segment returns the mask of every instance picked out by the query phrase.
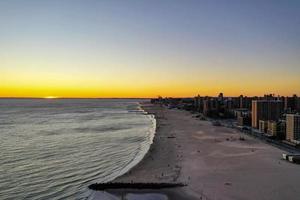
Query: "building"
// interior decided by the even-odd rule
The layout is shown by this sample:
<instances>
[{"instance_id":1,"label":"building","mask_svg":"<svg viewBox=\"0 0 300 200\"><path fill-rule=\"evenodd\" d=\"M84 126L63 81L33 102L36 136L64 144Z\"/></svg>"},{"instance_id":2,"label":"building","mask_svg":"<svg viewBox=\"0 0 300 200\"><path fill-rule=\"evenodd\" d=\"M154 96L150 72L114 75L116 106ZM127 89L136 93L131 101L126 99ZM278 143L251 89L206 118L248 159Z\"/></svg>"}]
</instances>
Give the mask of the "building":
<instances>
[{"instance_id":1,"label":"building","mask_svg":"<svg viewBox=\"0 0 300 200\"><path fill-rule=\"evenodd\" d=\"M255 128L259 128L259 120L267 121L269 120L278 121L283 113L283 102L279 100L253 100L252 103L252 127Z\"/></svg>"},{"instance_id":2,"label":"building","mask_svg":"<svg viewBox=\"0 0 300 200\"><path fill-rule=\"evenodd\" d=\"M298 95L294 95L291 97L285 97L284 100L284 108L286 112L291 113L296 112L300 112L300 102L298 97L296 96Z\"/></svg>"},{"instance_id":3,"label":"building","mask_svg":"<svg viewBox=\"0 0 300 200\"><path fill-rule=\"evenodd\" d=\"M263 133L267 133L268 126L268 122L269 121L259 120L259 131Z\"/></svg>"},{"instance_id":4,"label":"building","mask_svg":"<svg viewBox=\"0 0 300 200\"><path fill-rule=\"evenodd\" d=\"M251 126L251 116L238 116L237 119L237 124L240 126Z\"/></svg>"},{"instance_id":5,"label":"building","mask_svg":"<svg viewBox=\"0 0 300 200\"><path fill-rule=\"evenodd\" d=\"M243 109L235 109L234 112L234 116L236 117L248 115L250 114L249 110L247 109L241 108Z\"/></svg>"},{"instance_id":6,"label":"building","mask_svg":"<svg viewBox=\"0 0 300 200\"><path fill-rule=\"evenodd\" d=\"M245 96L241 95L239 97L239 108L244 108L244 97Z\"/></svg>"},{"instance_id":7,"label":"building","mask_svg":"<svg viewBox=\"0 0 300 200\"><path fill-rule=\"evenodd\" d=\"M203 113L205 116L214 117L218 116L219 107L220 107L218 99L210 97L205 97L203 101Z\"/></svg>"},{"instance_id":8,"label":"building","mask_svg":"<svg viewBox=\"0 0 300 200\"><path fill-rule=\"evenodd\" d=\"M239 100L239 108L243 108L251 110L251 103L253 99L254 98L245 97L242 95L240 95Z\"/></svg>"},{"instance_id":9,"label":"building","mask_svg":"<svg viewBox=\"0 0 300 200\"><path fill-rule=\"evenodd\" d=\"M300 114L287 114L286 117L286 140L297 143L297 141L300 141Z\"/></svg>"},{"instance_id":10,"label":"building","mask_svg":"<svg viewBox=\"0 0 300 200\"><path fill-rule=\"evenodd\" d=\"M280 140L285 140L286 138L286 120L284 119L282 119L277 122L276 138Z\"/></svg>"},{"instance_id":11,"label":"building","mask_svg":"<svg viewBox=\"0 0 300 200\"><path fill-rule=\"evenodd\" d=\"M195 97L194 100L194 105L195 111L199 112L203 112L203 98L199 95Z\"/></svg>"},{"instance_id":12,"label":"building","mask_svg":"<svg viewBox=\"0 0 300 200\"><path fill-rule=\"evenodd\" d=\"M278 123L275 121L269 120L271 121L268 121L267 129L267 133L272 136L277 136L278 128Z\"/></svg>"},{"instance_id":13,"label":"building","mask_svg":"<svg viewBox=\"0 0 300 200\"><path fill-rule=\"evenodd\" d=\"M280 140L284 140L285 138L286 128L286 124L285 120L274 121L270 120L268 122L267 120L267 125L266 129L267 129L266 133L271 136L275 138Z\"/></svg>"},{"instance_id":14,"label":"building","mask_svg":"<svg viewBox=\"0 0 300 200\"><path fill-rule=\"evenodd\" d=\"M248 109L244 109L245 108L241 109L235 109L233 112L235 118L236 116L237 122L237 124L240 126L251 126L251 113Z\"/></svg>"}]
</instances>

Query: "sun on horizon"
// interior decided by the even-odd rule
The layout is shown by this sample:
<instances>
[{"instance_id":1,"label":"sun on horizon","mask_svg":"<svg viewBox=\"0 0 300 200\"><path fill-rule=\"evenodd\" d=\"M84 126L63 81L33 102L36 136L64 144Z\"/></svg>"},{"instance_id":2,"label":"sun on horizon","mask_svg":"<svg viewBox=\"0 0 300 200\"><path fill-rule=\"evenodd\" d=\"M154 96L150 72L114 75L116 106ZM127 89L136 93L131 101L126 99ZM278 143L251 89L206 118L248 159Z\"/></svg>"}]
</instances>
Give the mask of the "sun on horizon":
<instances>
[{"instance_id":1,"label":"sun on horizon","mask_svg":"<svg viewBox=\"0 0 300 200\"><path fill-rule=\"evenodd\" d=\"M47 99L56 99L60 97L55 96L46 96L42 98Z\"/></svg>"}]
</instances>

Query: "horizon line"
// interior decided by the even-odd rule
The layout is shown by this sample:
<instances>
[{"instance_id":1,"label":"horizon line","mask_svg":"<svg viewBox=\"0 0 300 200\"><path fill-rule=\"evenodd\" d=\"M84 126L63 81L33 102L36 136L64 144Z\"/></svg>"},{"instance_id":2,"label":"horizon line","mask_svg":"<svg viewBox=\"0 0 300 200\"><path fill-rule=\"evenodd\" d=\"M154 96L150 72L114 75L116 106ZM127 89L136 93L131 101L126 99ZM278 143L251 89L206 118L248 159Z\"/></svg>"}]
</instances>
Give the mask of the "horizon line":
<instances>
[{"instance_id":1,"label":"horizon line","mask_svg":"<svg viewBox=\"0 0 300 200\"><path fill-rule=\"evenodd\" d=\"M51 100L56 99L151 99L151 97L55 97L51 98L43 97L0 97L0 99L53 99Z\"/></svg>"},{"instance_id":2,"label":"horizon line","mask_svg":"<svg viewBox=\"0 0 300 200\"><path fill-rule=\"evenodd\" d=\"M158 95L155 97L64 97L54 96L36 97L0 97L0 99L156 99L160 97L165 98L183 98L181 99L188 98L193 98L198 97L198 95L192 96L164 96ZM266 95L272 95L275 97L292 97L295 95L298 97L298 95L296 94L289 95L283 96L285 95L266 94L262 95L255 95L247 96L240 94L242 95L232 96L225 96L224 94L224 97L229 97L227 98L234 97L241 97L239 96L248 97L263 97ZM200 95L200 97L218 97L218 95L214 96L206 95Z\"/></svg>"}]
</instances>

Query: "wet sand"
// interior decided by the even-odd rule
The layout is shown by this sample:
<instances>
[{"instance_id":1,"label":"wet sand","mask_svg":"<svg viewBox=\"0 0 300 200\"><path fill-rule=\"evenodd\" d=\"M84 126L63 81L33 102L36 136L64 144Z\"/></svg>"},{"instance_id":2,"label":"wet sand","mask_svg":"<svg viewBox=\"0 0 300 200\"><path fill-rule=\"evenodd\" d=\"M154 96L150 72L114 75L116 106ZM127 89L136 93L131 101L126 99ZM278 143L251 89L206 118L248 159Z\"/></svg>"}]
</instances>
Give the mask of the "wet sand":
<instances>
[{"instance_id":1,"label":"wet sand","mask_svg":"<svg viewBox=\"0 0 300 200\"><path fill-rule=\"evenodd\" d=\"M158 191L144 190L146 191L136 190L125 191L128 193L149 193L153 192L167 195L171 199L241 199L247 199L251 200L256 199L299 199L298 190L298 183L300 179L300 165L289 163L281 159L281 156L284 151L243 134L236 130L228 128L214 126L208 121L201 121L188 112L174 109L172 110L155 105L148 104L143 106L147 112L155 114L157 121L157 132L150 150L143 160L126 174L116 179L115 182L179 182L186 183L188 186L174 189L163 189ZM241 135L246 140L239 140Z\"/></svg>"}]
</instances>

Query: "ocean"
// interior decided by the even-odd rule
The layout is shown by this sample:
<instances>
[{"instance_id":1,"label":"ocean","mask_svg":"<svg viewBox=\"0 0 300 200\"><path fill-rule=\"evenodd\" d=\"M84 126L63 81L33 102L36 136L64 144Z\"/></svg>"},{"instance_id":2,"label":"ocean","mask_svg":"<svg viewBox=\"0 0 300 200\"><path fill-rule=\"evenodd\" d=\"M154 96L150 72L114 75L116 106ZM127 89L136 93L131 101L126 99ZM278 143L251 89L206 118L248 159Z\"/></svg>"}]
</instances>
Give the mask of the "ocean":
<instances>
[{"instance_id":1,"label":"ocean","mask_svg":"<svg viewBox=\"0 0 300 200\"><path fill-rule=\"evenodd\" d=\"M147 152L153 140L156 126L155 118L142 110L139 103L142 100L110 99L0 99L0 200L9 200L28 199L33 200L54 199L86 199L93 193L87 187L91 184L97 182L107 182L123 174L139 162Z\"/></svg>"}]
</instances>

